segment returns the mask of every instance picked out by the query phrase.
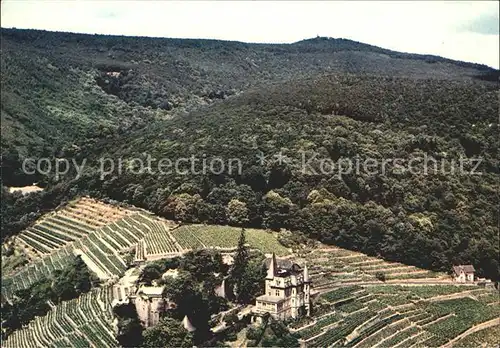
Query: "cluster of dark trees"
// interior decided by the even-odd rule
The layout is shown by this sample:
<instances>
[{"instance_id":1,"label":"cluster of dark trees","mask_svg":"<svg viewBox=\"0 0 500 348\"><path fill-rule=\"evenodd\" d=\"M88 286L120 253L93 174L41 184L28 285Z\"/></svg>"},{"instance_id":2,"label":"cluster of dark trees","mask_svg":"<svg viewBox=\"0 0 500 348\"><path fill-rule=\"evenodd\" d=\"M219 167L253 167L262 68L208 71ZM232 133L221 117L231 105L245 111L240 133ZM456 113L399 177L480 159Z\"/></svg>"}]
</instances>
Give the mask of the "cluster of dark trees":
<instances>
[{"instance_id":1,"label":"cluster of dark trees","mask_svg":"<svg viewBox=\"0 0 500 348\"><path fill-rule=\"evenodd\" d=\"M88 292L93 286L97 285L97 279L89 270L83 261L80 257L75 257L74 261L70 263L63 269L54 271L50 277L40 279L29 287L16 291L14 299L12 303L7 302L2 304L1 312L2 318L2 337L4 338L14 331L21 328L26 325L37 316L43 316L51 309L47 301L51 301L55 304L73 299L78 297L82 294Z\"/></svg>"},{"instance_id":2,"label":"cluster of dark trees","mask_svg":"<svg viewBox=\"0 0 500 348\"><path fill-rule=\"evenodd\" d=\"M298 347L300 346L297 335L291 334L287 327L283 322L275 320L268 315L263 317L263 321L259 327L249 327L246 334L246 338L248 339L248 346L257 347Z\"/></svg>"}]
</instances>

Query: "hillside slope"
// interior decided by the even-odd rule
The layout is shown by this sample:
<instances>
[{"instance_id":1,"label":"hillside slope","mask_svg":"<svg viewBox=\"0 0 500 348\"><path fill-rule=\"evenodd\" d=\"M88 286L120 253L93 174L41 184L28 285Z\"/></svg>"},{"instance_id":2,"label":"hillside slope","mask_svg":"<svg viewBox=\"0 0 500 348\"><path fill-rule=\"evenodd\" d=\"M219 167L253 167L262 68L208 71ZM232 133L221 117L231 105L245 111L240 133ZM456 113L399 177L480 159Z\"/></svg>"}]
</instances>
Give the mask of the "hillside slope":
<instances>
[{"instance_id":1,"label":"hillside slope","mask_svg":"<svg viewBox=\"0 0 500 348\"><path fill-rule=\"evenodd\" d=\"M473 263L481 274L498 280L498 170L498 106L497 85L474 77L499 72L479 66L437 58L402 54L346 40L313 39L290 45L262 45L215 41L109 37L42 32L2 30L2 63L10 63L9 73L2 75L2 87L8 92L2 105L2 136L5 165L18 165L18 154L36 156L44 152L80 160L88 158L85 175L75 181L71 172L63 183L40 177L49 190L27 197L14 197L2 189L3 237L11 235L37 217L31 213L54 207L55 202L83 193L126 201L176 220L279 229L285 227L330 243L434 270L448 270L454 263ZM100 179L98 158L146 159L148 154L157 159L166 158L173 160L192 156L242 160L242 173L211 174L113 173ZM420 160L428 155L443 163L446 172L429 173L404 171L390 163L384 172L337 173L304 172L301 157L313 158L311 166L317 170L324 158L334 162L357 158ZM463 158L466 173L451 172L452 162ZM3 181L33 180L9 171ZM482 159L476 170L482 175L472 175L476 158ZM257 160L260 153L268 156L263 164ZM16 97L30 102L20 107ZM275 156L281 152L284 157L280 164ZM47 128L31 126L38 122Z\"/></svg>"},{"instance_id":2,"label":"hillside slope","mask_svg":"<svg viewBox=\"0 0 500 348\"><path fill-rule=\"evenodd\" d=\"M3 181L26 185L19 170L19 157L57 154L59 150L111 132L145 124L153 118L167 118L258 85L263 82L282 81L292 78L314 76L319 73L347 73L441 79L469 79L498 73L484 66L453 61L437 57L399 53L344 39L315 38L288 45L268 44L252 44L211 40L191 40L125 37L60 33L30 30L2 29L1 83L2 87L1 113L3 166L10 169Z\"/></svg>"},{"instance_id":3,"label":"hillside slope","mask_svg":"<svg viewBox=\"0 0 500 348\"><path fill-rule=\"evenodd\" d=\"M207 265L206 255L216 252L222 258L237 247L241 229L233 227L185 224L179 227L132 206L116 206L84 197L44 216L32 227L24 231L12 240L10 257L2 253L2 310L6 317L2 339L6 347L32 346L49 347L81 347L91 345L102 347L116 347L121 340L116 330L117 316L124 295L113 286L127 283L134 275L143 277L147 268L151 269L146 278L164 277L163 265L168 265L173 274L185 274L187 267L201 273L206 268L212 275L214 268ZM287 322L288 329L307 347L325 346L370 347L374 346L397 347L418 344L433 347L451 344L482 328L498 325L498 290L482 286L477 283L457 284L447 275L393 262L336 247L331 247L300 236L293 236L288 230L273 234L269 231L246 229L248 248L261 257L257 264L262 265L264 253L277 252L299 266L307 263L309 278L312 283L312 314ZM102 284L95 283L77 297L66 298L42 308L21 300L25 298L46 303L39 284L52 284L52 278L75 267L85 268L85 264L101 280ZM31 255L35 249L40 255L8 273L4 267L22 254ZM143 249L154 252L137 263L130 258L123 265L119 260L126 255L138 257L141 244ZM206 267L194 267L186 260L200 254ZM82 251L80 263L72 263L72 255L77 249ZM222 311L209 322L210 326L219 325L219 319L228 311ZM469 339L492 343L492 337L471 337ZM184 294L189 285L173 283ZM101 277L98 265L107 271L108 276ZM39 252L50 246L50 253ZM19 322L19 312L25 314ZM273 338L269 334L262 342ZM385 279L381 282L379 274L383 274ZM259 277L265 277L263 268ZM38 311L35 317L31 307ZM39 230L39 235L30 233ZM241 313L249 310L246 306Z\"/></svg>"},{"instance_id":4,"label":"hillside slope","mask_svg":"<svg viewBox=\"0 0 500 348\"><path fill-rule=\"evenodd\" d=\"M274 228L284 227L302 231L325 242L333 243L429 268L448 270L452 263L473 262L485 276L498 277L498 266L495 255L498 251L498 210L495 204L498 187L498 145L496 113L498 104L495 87L468 82L454 82L443 85L440 81L347 76L326 76L320 78L260 88L168 121L155 123L135 132L102 140L97 155L93 146L82 151L87 156L127 159L139 158L146 162L148 157L175 159L201 155L205 158L241 159L242 174L225 172L219 175L160 173L153 162L152 172L139 175L132 171L114 172L100 180L91 172L79 181L78 185L120 200L125 200L176 219L197 222L246 224ZM341 160L357 159L362 163L366 158L378 160L378 170L340 173ZM401 159L406 172L393 162L381 167L383 159ZM328 172L320 172L322 159L335 164ZM244 206L245 218L238 218L232 206ZM404 166L413 160L419 163L414 172ZM432 157L427 173L421 163ZM259 163L258 153L267 155L266 161ZM276 156L280 152L284 156L281 164ZM459 172L461 158L464 172Z\"/></svg>"}]
</instances>

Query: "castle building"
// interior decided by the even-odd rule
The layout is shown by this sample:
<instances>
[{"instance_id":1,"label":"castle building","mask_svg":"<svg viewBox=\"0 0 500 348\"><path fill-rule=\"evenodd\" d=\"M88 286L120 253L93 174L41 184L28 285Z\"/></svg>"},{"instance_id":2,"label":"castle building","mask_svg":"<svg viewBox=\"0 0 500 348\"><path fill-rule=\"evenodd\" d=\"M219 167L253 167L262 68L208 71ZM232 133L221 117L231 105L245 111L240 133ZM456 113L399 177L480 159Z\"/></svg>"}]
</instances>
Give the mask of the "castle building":
<instances>
[{"instance_id":1,"label":"castle building","mask_svg":"<svg viewBox=\"0 0 500 348\"><path fill-rule=\"evenodd\" d=\"M131 303L135 306L139 319L144 327L150 327L156 325L159 321L162 314L167 308L172 308L175 304L163 298L163 294L164 286L158 286L154 283L152 286L138 285L139 276L136 269L131 269L126 272L124 276L113 284L112 289L113 306ZM165 276L176 276L176 272L166 272Z\"/></svg>"},{"instance_id":2,"label":"castle building","mask_svg":"<svg viewBox=\"0 0 500 348\"><path fill-rule=\"evenodd\" d=\"M308 273L307 264L303 269L297 264L285 259L281 260L277 260L274 252L271 258L266 260L267 274L265 281L265 294L257 297L255 306L253 312L256 318L268 312L274 319L284 320L290 318L296 318L303 314L309 316L311 308L310 306L311 283Z\"/></svg>"},{"instance_id":3,"label":"castle building","mask_svg":"<svg viewBox=\"0 0 500 348\"><path fill-rule=\"evenodd\" d=\"M142 324L146 327L150 327L155 325L159 322L161 314L165 311L165 301L162 296L164 288L163 286L141 286L134 297L134 302L137 312L139 318Z\"/></svg>"},{"instance_id":4,"label":"castle building","mask_svg":"<svg viewBox=\"0 0 500 348\"><path fill-rule=\"evenodd\" d=\"M113 306L121 304L125 304L129 302L129 297L135 295L137 288L136 282L138 281L139 275L134 273L136 272L132 269L126 271L124 276L119 279L116 277L113 279L114 283L112 287Z\"/></svg>"}]
</instances>

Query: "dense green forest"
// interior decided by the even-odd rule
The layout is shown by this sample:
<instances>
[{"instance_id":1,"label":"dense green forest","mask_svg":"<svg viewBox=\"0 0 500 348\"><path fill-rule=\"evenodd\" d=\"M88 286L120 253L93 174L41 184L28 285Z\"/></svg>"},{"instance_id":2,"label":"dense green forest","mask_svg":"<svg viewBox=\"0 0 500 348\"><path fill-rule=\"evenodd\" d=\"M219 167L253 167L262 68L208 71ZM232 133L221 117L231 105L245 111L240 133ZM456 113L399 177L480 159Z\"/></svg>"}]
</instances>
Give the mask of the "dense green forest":
<instances>
[{"instance_id":1,"label":"dense green forest","mask_svg":"<svg viewBox=\"0 0 500 348\"><path fill-rule=\"evenodd\" d=\"M58 155L62 149L78 151L79 146L111 133L120 133L128 129L142 126L152 120L170 118L267 82L286 81L292 78L315 76L324 73L342 74L346 73L438 79L497 79L498 71L480 65L453 61L437 57L400 53L345 39L317 38L286 45L254 44L208 40L164 39L59 33L33 30L1 29L1 77L2 165L5 169L1 179L9 185L32 184L28 181L43 179L22 176L19 158L35 155L39 156Z\"/></svg>"},{"instance_id":2,"label":"dense green forest","mask_svg":"<svg viewBox=\"0 0 500 348\"><path fill-rule=\"evenodd\" d=\"M299 231L324 242L435 270L449 270L453 263L473 263L480 275L499 280L498 193L499 186L498 87L498 71L486 67L434 57L403 54L347 40L318 38L287 45L267 45L217 41L113 37L30 31L2 30L2 122L3 185L41 183L47 190L25 196L2 189L2 239L11 236L34 220L39 214L76 195L85 194L137 205L169 218L187 222L198 222ZM147 159L148 154L155 159L204 158L240 159L243 171L228 173L152 173L134 174L131 170L100 177L99 158ZM330 173L319 172L321 158L335 162L351 159L386 159L419 160L426 156L440 163L445 170L407 172L390 162L382 173L357 172L338 175L338 166ZM38 158L42 156L75 159L78 163L87 158L84 174L76 179L74 170L57 182L53 176L22 176L19 165L26 156ZM463 158L463 172L451 172L451 164ZM307 173L303 169L303 157L312 158ZM258 153L268 156L261 164Z\"/></svg>"}]
</instances>

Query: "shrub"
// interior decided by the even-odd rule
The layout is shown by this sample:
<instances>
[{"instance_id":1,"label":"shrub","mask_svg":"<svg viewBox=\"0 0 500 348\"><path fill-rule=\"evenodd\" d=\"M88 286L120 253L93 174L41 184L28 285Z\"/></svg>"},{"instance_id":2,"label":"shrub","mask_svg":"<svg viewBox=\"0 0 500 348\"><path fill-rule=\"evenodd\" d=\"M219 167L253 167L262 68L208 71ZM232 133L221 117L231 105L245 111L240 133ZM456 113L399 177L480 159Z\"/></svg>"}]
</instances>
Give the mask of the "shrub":
<instances>
[{"instance_id":1,"label":"shrub","mask_svg":"<svg viewBox=\"0 0 500 348\"><path fill-rule=\"evenodd\" d=\"M379 271L378 273L377 271L375 275L376 279L377 279L384 282L386 281L386 277L385 273Z\"/></svg>"}]
</instances>

